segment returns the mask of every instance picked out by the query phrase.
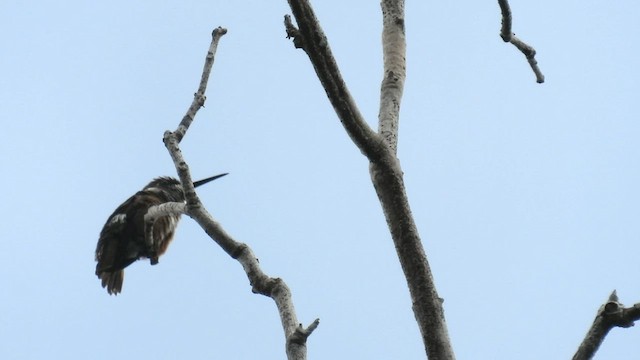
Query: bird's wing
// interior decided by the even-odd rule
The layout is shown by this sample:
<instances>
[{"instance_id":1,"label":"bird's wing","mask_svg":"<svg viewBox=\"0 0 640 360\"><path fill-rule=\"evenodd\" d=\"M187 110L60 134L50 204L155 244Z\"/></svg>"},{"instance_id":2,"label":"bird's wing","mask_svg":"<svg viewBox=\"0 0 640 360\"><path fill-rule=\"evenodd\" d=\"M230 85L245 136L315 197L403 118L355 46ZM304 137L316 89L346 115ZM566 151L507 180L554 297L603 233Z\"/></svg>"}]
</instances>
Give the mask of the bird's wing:
<instances>
[{"instance_id":1,"label":"bird's wing","mask_svg":"<svg viewBox=\"0 0 640 360\"><path fill-rule=\"evenodd\" d=\"M98 263L96 267L96 275L100 275L101 272L108 270L117 270L113 268L123 261L118 257L122 257L122 247L127 245L122 243L130 240L126 235L128 222L130 216L129 214L133 205L141 194L137 193L128 199L115 210L107 220L100 234L95 253L95 259Z\"/></svg>"}]
</instances>

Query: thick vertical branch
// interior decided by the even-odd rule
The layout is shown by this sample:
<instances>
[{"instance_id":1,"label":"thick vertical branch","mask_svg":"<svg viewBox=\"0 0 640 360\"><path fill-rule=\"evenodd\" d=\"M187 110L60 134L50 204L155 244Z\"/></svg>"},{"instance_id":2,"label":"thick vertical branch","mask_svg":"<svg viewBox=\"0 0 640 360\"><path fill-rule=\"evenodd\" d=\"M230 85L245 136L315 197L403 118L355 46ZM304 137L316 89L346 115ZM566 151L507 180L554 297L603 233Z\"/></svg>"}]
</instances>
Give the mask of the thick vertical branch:
<instances>
[{"instance_id":1,"label":"thick vertical branch","mask_svg":"<svg viewBox=\"0 0 640 360\"><path fill-rule=\"evenodd\" d=\"M293 39L294 45L306 52L343 126L356 145L370 162L372 180L383 209L411 295L414 313L422 335L428 357L432 359L454 360L443 312L442 301L438 296L422 244L411 212L402 177L402 170L396 155L399 112L405 77L404 1L400 0L382 0L383 19L384 74L381 89L381 99L379 119L379 134L372 131L362 117L345 85L329 47L328 42L308 0L288 0L299 27L295 28L289 17L284 17L288 36Z\"/></svg>"},{"instance_id":2,"label":"thick vertical branch","mask_svg":"<svg viewBox=\"0 0 640 360\"><path fill-rule=\"evenodd\" d=\"M388 156L371 163L370 170L371 178L380 201L407 281L412 299L414 314L419 325L427 353L430 359L454 359L454 353L449 338L441 299L438 295L430 268L410 207L403 180L403 173L396 156L397 148L399 116L406 74L406 47L404 9L404 0L381 0L383 19L383 30L382 35L384 74L381 86L379 120L379 131L388 146Z\"/></svg>"},{"instance_id":3,"label":"thick vertical branch","mask_svg":"<svg viewBox=\"0 0 640 360\"><path fill-rule=\"evenodd\" d=\"M398 159L391 155L370 165L370 172L375 189L380 201L410 292L413 311L420 330L427 355L429 359L451 360L455 358L449 337L443 307L442 300L438 295L432 273L414 220L411 212L402 176L402 172Z\"/></svg>"},{"instance_id":4,"label":"thick vertical branch","mask_svg":"<svg viewBox=\"0 0 640 360\"><path fill-rule=\"evenodd\" d=\"M383 55L384 73L381 87L379 117L379 133L395 153L397 149L399 114L406 75L406 49L404 7L404 1L383 0L381 4L383 16L383 30L382 35Z\"/></svg>"},{"instance_id":5,"label":"thick vertical branch","mask_svg":"<svg viewBox=\"0 0 640 360\"><path fill-rule=\"evenodd\" d=\"M289 360L306 360L306 340L320 323L317 318L308 328L304 328L298 322L290 290L282 279L270 277L263 272L256 257L250 247L233 239L209 213L203 205L196 193L193 185L188 165L181 152L179 144L194 119L199 108L203 106L206 99L205 92L212 66L219 39L228 31L219 27L213 31L211 44L206 59L199 87L193 102L175 132L166 131L163 140L175 166L184 190L186 199L186 205L185 214L193 218L218 245L230 256L238 261L242 266L248 277L253 292L270 297L274 300L278 309L286 341L286 351ZM165 207L153 210L158 213L169 209Z\"/></svg>"}]
</instances>

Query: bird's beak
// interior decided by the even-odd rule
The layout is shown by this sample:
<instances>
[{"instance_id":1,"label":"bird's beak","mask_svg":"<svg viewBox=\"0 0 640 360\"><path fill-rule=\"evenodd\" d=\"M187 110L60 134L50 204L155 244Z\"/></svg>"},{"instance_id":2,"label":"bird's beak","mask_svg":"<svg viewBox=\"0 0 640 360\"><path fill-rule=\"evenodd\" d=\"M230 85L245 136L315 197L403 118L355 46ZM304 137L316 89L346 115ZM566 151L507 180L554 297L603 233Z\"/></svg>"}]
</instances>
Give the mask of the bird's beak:
<instances>
[{"instance_id":1,"label":"bird's beak","mask_svg":"<svg viewBox=\"0 0 640 360\"><path fill-rule=\"evenodd\" d=\"M228 173L224 173L222 174L216 175L211 177L196 181L193 183L194 187L198 187L199 186L207 183L224 176L227 175L228 175Z\"/></svg>"}]
</instances>

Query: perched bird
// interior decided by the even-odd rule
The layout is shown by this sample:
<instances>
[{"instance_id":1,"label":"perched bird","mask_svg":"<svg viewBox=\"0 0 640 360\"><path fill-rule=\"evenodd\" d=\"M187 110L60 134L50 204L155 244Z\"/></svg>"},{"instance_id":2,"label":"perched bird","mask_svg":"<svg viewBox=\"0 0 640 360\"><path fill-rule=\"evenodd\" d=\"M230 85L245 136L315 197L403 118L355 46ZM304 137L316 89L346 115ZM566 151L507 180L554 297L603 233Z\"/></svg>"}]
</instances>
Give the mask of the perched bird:
<instances>
[{"instance_id":1,"label":"perched bird","mask_svg":"<svg viewBox=\"0 0 640 360\"><path fill-rule=\"evenodd\" d=\"M153 235L154 249L151 249L145 240L145 215L151 207L170 202L185 202L185 197L180 181L170 177L160 177L153 180L140 191L128 199L113 212L106 222L100 234L95 254L96 266L96 275L101 279L102 287L106 287L109 294L117 294L121 292L124 275L123 269L135 261L142 258L150 258L152 264L157 263L157 257L165 252L174 235L178 223L181 215L170 215L157 218L153 228ZM226 175L225 173L194 182L194 188Z\"/></svg>"}]
</instances>

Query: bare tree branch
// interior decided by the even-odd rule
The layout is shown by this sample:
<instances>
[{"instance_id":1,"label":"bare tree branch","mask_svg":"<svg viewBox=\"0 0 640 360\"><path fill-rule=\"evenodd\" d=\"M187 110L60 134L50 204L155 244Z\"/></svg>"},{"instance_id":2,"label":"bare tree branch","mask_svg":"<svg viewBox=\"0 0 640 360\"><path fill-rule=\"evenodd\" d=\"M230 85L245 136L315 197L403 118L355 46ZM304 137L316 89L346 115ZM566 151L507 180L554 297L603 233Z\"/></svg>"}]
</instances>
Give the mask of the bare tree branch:
<instances>
[{"instance_id":1,"label":"bare tree branch","mask_svg":"<svg viewBox=\"0 0 640 360\"><path fill-rule=\"evenodd\" d=\"M382 36L384 73L381 87L379 117L379 132L395 153L397 149L399 114L402 95L403 95L404 83L406 76L406 45L404 15L404 1L387 0L383 0L381 4L383 16L383 29Z\"/></svg>"},{"instance_id":2,"label":"bare tree branch","mask_svg":"<svg viewBox=\"0 0 640 360\"><path fill-rule=\"evenodd\" d=\"M186 201L185 214L193 218L218 245L230 256L239 262L246 273L254 293L261 294L272 298L277 306L285 335L288 360L306 360L306 340L319 323L319 319L315 320L309 328L305 329L298 322L290 290L282 279L270 277L263 272L255 255L248 245L234 240L208 212L202 204L195 191L187 163L182 154L179 145L200 107L204 105L206 88L213 63L219 39L228 31L218 26L212 33L212 41L206 59L200 84L198 90L194 95L194 100L175 132L166 131L163 140L170 154L175 166L185 193ZM169 209L157 209L157 211L164 211Z\"/></svg>"},{"instance_id":3,"label":"bare tree branch","mask_svg":"<svg viewBox=\"0 0 640 360\"><path fill-rule=\"evenodd\" d=\"M199 86L194 96L194 99L180 123L176 131L174 132L177 137L178 142L180 142L194 119L197 112L204 104L206 100L205 94L208 81L214 60L218 44L221 37L226 34L227 30L221 27L215 28L212 33L212 40L206 58Z\"/></svg>"},{"instance_id":4,"label":"bare tree branch","mask_svg":"<svg viewBox=\"0 0 640 360\"><path fill-rule=\"evenodd\" d=\"M502 15L502 26L500 35L503 41L512 43L514 46L524 54L536 77L537 83L544 83L544 76L539 68L535 57L536 53L535 49L518 38L512 32L512 18L511 11L508 0L498 0Z\"/></svg>"},{"instance_id":5,"label":"bare tree branch","mask_svg":"<svg viewBox=\"0 0 640 360\"><path fill-rule=\"evenodd\" d=\"M293 38L294 45L298 48L302 48L308 55L323 86L331 103L348 134L363 154L369 158L378 158L386 146L378 134L373 131L363 118L344 81L332 53L325 35L308 1L289 1L290 6L300 28L296 28L291 21L290 16L285 15L285 25L288 38Z\"/></svg>"},{"instance_id":6,"label":"bare tree branch","mask_svg":"<svg viewBox=\"0 0 640 360\"><path fill-rule=\"evenodd\" d=\"M615 327L619 327L626 328L634 326L634 322L640 319L640 303L635 304L629 308L625 308L623 304L619 302L615 289L610 296L607 302L600 307L593 323L587 334L572 359L575 360L587 360L592 358L604 340L609 331Z\"/></svg>"},{"instance_id":7,"label":"bare tree branch","mask_svg":"<svg viewBox=\"0 0 640 360\"><path fill-rule=\"evenodd\" d=\"M379 117L379 134L372 131L362 117L341 76L327 40L308 0L288 0L299 29L294 26L289 17L285 15L285 24L288 37L293 39L294 45L306 52L341 122L356 145L369 160L371 177L385 215L411 295L414 313L420 329L428 358L448 360L455 358L448 335L441 300L437 293L431 271L409 205L403 180L403 173L396 155L399 113L405 76L404 0L382 0L383 24L384 74L381 86L381 99Z\"/></svg>"}]
</instances>

